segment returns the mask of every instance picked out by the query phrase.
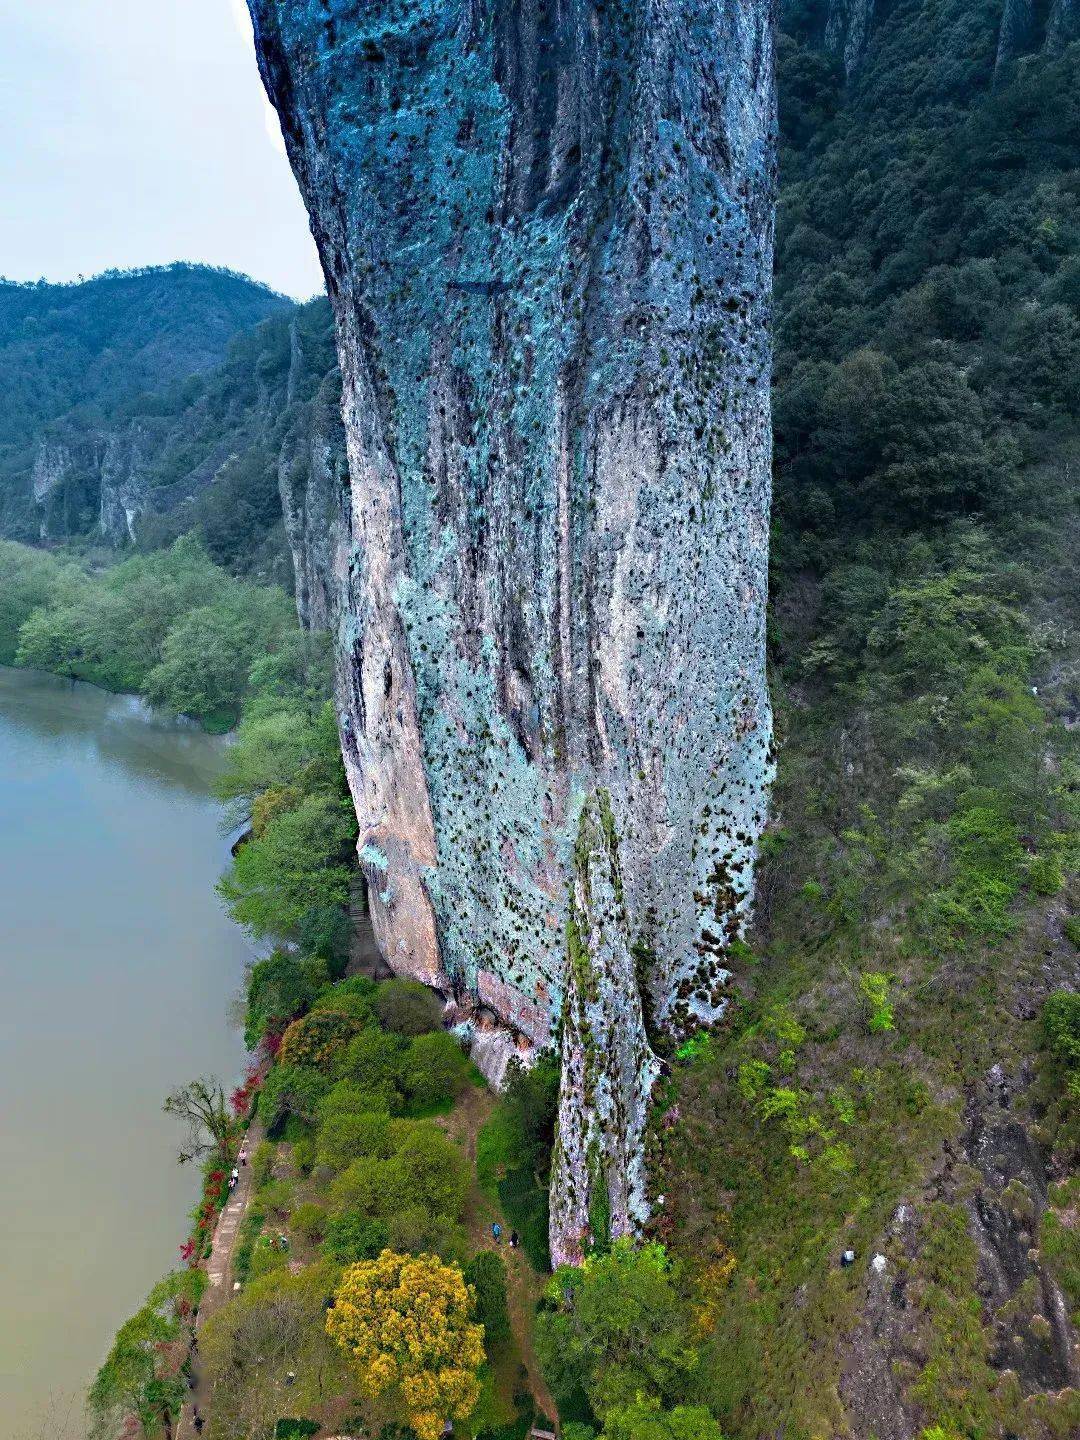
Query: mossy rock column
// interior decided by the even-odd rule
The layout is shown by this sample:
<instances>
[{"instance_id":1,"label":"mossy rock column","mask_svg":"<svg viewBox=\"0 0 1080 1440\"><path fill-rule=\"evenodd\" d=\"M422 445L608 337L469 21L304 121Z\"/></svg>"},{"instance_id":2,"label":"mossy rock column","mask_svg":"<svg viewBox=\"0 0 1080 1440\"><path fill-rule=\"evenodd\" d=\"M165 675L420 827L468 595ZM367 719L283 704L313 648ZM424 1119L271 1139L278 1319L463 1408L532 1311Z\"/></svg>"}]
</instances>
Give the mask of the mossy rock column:
<instances>
[{"instance_id":1,"label":"mossy rock column","mask_svg":"<svg viewBox=\"0 0 1080 1440\"><path fill-rule=\"evenodd\" d=\"M604 1029L604 1071L626 1089L619 1104L590 1109L580 1066L567 1064L552 1240L555 1259L579 1253L582 1208L564 1193L571 1182L614 1184L612 1157L638 1156L653 1062L642 1039L644 1019L680 1034L723 1010L726 950L743 925L770 775L771 722L764 673L769 477L769 317L775 175L772 5L766 0L559 0L289 0L251 0L259 62L308 208L337 319L350 480L348 544L331 544L340 724L378 940L392 967L491 1008L533 1046L549 1044L580 1007L570 988L567 936L580 879L575 860L587 806L605 805L585 822L617 836L622 935L617 943L597 915L584 918L603 1007L628 1005L628 1023ZM614 1228L641 1218L645 1194L637 1158L629 1191L601 1206Z\"/></svg>"}]
</instances>

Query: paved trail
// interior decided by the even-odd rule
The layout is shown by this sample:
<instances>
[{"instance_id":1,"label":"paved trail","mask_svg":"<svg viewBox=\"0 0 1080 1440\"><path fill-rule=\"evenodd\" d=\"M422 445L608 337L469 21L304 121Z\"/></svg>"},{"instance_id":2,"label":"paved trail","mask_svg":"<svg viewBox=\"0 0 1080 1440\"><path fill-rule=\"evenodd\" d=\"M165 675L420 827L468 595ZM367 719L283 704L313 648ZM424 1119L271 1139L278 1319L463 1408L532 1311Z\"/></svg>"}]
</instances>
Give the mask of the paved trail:
<instances>
[{"instance_id":1,"label":"paved trail","mask_svg":"<svg viewBox=\"0 0 1080 1440\"><path fill-rule=\"evenodd\" d=\"M205 1321L223 1307L234 1293L233 1259L240 1225L246 1213L253 1187L251 1163L240 1167L240 1179L221 1214L213 1238L211 1255L207 1263L208 1283L198 1312L197 1329L201 1329ZM194 1409L196 1404L204 1417L208 1412L208 1399L201 1382L183 1408L176 1430L176 1440L196 1440ZM250 1157L263 1137L261 1127L254 1121L246 1135L245 1143ZM200 1363L197 1349L193 1357L193 1369L197 1378L200 1374Z\"/></svg>"}]
</instances>

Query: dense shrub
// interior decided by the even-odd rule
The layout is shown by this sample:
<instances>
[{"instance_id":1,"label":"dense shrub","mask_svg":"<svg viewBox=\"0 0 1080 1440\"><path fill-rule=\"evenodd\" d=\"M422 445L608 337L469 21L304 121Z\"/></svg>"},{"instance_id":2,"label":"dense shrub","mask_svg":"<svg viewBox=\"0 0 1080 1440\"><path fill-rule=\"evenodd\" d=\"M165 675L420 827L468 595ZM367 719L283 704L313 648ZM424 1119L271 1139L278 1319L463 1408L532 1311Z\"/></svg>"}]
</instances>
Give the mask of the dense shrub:
<instances>
[{"instance_id":1,"label":"dense shrub","mask_svg":"<svg viewBox=\"0 0 1080 1440\"><path fill-rule=\"evenodd\" d=\"M307 1124L314 1123L320 1101L328 1089L328 1080L316 1070L290 1065L275 1065L269 1073L259 1096L259 1114L269 1134L278 1134L291 1116Z\"/></svg>"},{"instance_id":2,"label":"dense shrub","mask_svg":"<svg viewBox=\"0 0 1080 1440\"><path fill-rule=\"evenodd\" d=\"M468 1082L469 1062L459 1042L447 1032L441 1030L416 1037L411 1041L402 1059L402 1084L412 1105L417 1108L424 1108L455 1099Z\"/></svg>"},{"instance_id":3,"label":"dense shrub","mask_svg":"<svg viewBox=\"0 0 1080 1440\"><path fill-rule=\"evenodd\" d=\"M1055 1060L1066 1068L1080 1072L1080 993L1060 991L1050 996L1045 1003L1042 1016L1042 1026L1047 1046Z\"/></svg>"},{"instance_id":4,"label":"dense shrub","mask_svg":"<svg viewBox=\"0 0 1080 1440\"><path fill-rule=\"evenodd\" d=\"M364 1027L364 1021L340 1010L327 1008L314 1010L289 1025L282 1038L279 1059L281 1064L307 1066L328 1072L337 1056L343 1052L346 1046Z\"/></svg>"},{"instance_id":5,"label":"dense shrub","mask_svg":"<svg viewBox=\"0 0 1080 1440\"><path fill-rule=\"evenodd\" d=\"M503 1345L510 1337L510 1324L507 1303L507 1284L506 1267L501 1257L491 1251L484 1251L472 1258L463 1270L466 1281L475 1291L475 1317L484 1327L485 1344L490 1355L492 1347Z\"/></svg>"},{"instance_id":6,"label":"dense shrub","mask_svg":"<svg viewBox=\"0 0 1080 1440\"><path fill-rule=\"evenodd\" d=\"M361 1089L383 1095L390 1109L400 1108L401 1102L403 1064L406 1048L403 1038L371 1027L351 1040L339 1057L335 1066L335 1075Z\"/></svg>"},{"instance_id":7,"label":"dense shrub","mask_svg":"<svg viewBox=\"0 0 1080 1440\"><path fill-rule=\"evenodd\" d=\"M319 962L312 962L287 951L275 950L272 955L253 964L248 978L245 1025L245 1042L250 1050L266 1034L280 1035L291 1021L309 1007L314 999L321 979Z\"/></svg>"},{"instance_id":8,"label":"dense shrub","mask_svg":"<svg viewBox=\"0 0 1080 1440\"><path fill-rule=\"evenodd\" d=\"M336 1172L345 1169L353 1160L369 1157L384 1159L389 1157L393 1150L389 1112L384 1110L355 1113L343 1112L325 1116L319 1126L316 1149L318 1163Z\"/></svg>"},{"instance_id":9,"label":"dense shrub","mask_svg":"<svg viewBox=\"0 0 1080 1440\"><path fill-rule=\"evenodd\" d=\"M388 1230L382 1221L372 1220L354 1211L345 1211L328 1219L323 1247L324 1254L337 1264L345 1265L376 1257L388 1245Z\"/></svg>"},{"instance_id":10,"label":"dense shrub","mask_svg":"<svg viewBox=\"0 0 1080 1440\"><path fill-rule=\"evenodd\" d=\"M391 980L379 985L373 1006L380 1021L387 1029L404 1036L416 1036L439 1029L442 1023L443 1004L433 991L418 982L407 980Z\"/></svg>"},{"instance_id":11,"label":"dense shrub","mask_svg":"<svg viewBox=\"0 0 1080 1440\"><path fill-rule=\"evenodd\" d=\"M628 1238L615 1241L608 1254L589 1257L582 1268L560 1267L549 1285L537 1326L537 1343L545 1369L558 1395L583 1387L596 1414L603 1420L609 1411L644 1401L661 1403L679 1400L698 1361L689 1332L689 1318L674 1285L671 1263L660 1245L650 1244L637 1249Z\"/></svg>"}]
</instances>

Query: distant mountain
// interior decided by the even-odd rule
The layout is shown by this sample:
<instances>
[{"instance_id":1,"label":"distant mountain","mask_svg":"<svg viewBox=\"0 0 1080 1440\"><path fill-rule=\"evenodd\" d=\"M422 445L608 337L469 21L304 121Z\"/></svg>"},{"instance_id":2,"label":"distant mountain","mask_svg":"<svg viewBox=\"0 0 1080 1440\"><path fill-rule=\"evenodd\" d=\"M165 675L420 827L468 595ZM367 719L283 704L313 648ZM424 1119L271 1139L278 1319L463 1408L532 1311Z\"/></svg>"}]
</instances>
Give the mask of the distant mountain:
<instances>
[{"instance_id":1,"label":"distant mountain","mask_svg":"<svg viewBox=\"0 0 1080 1440\"><path fill-rule=\"evenodd\" d=\"M85 533L102 523L107 532L112 522L101 510L101 472L120 463L131 436L126 433L126 417L139 395L166 390L221 365L233 337L274 316L285 318L296 308L291 301L242 275L201 266L179 264L168 267L106 274L74 285L0 283L0 533L27 540Z\"/></svg>"},{"instance_id":2,"label":"distant mountain","mask_svg":"<svg viewBox=\"0 0 1080 1440\"><path fill-rule=\"evenodd\" d=\"M99 464L97 533L115 545L132 541L143 549L159 548L185 533L197 533L213 558L235 572L295 587L298 609L304 622L324 626L329 620L325 588L331 543L349 528L342 503L349 493L341 412L341 389L329 301L323 298L276 316L234 339L221 367L124 406L114 416L106 451Z\"/></svg>"}]
</instances>

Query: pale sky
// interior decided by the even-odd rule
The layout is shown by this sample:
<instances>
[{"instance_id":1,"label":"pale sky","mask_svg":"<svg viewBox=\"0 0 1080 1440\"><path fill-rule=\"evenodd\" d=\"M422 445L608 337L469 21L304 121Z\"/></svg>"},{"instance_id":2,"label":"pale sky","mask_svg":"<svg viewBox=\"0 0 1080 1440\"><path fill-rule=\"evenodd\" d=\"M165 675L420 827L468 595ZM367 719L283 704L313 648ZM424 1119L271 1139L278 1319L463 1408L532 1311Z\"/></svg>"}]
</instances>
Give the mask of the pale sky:
<instances>
[{"instance_id":1,"label":"pale sky","mask_svg":"<svg viewBox=\"0 0 1080 1440\"><path fill-rule=\"evenodd\" d=\"M185 260L230 266L299 298L322 289L322 279L304 212L284 151L276 119L261 89L244 0L0 0L0 274L10 279L68 280L104 270Z\"/></svg>"}]
</instances>

